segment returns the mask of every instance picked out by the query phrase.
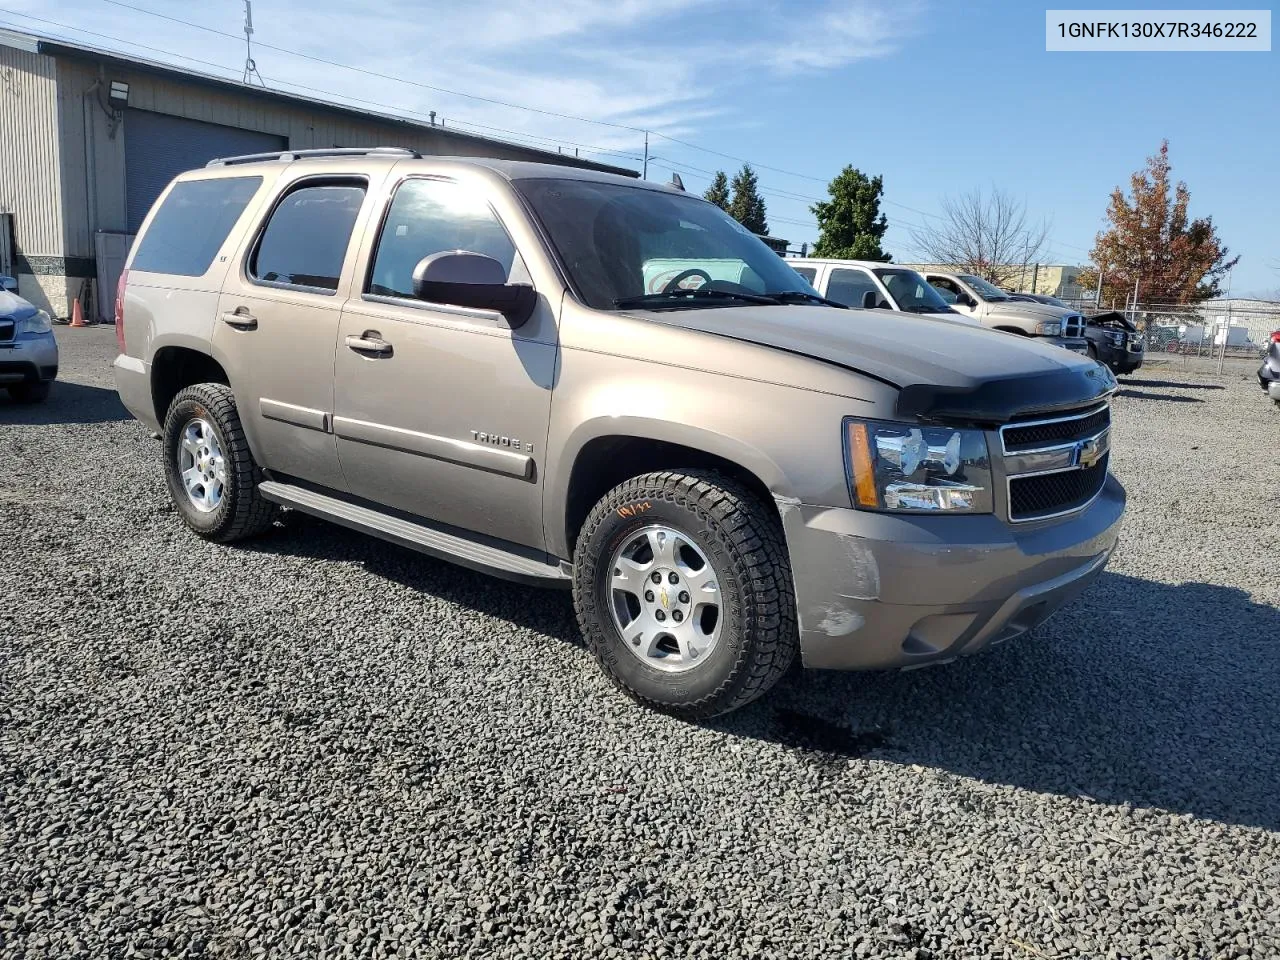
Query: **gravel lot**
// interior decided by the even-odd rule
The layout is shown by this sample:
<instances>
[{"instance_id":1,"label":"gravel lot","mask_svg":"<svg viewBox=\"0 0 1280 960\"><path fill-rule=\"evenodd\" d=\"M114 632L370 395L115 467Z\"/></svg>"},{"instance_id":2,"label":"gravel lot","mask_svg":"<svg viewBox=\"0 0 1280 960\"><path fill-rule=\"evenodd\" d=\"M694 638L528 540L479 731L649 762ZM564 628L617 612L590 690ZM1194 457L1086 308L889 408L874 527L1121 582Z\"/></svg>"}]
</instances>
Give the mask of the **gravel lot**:
<instances>
[{"instance_id":1,"label":"gravel lot","mask_svg":"<svg viewBox=\"0 0 1280 960\"><path fill-rule=\"evenodd\" d=\"M113 329L60 330L64 372L49 405L19 409L0 399L0 765L0 957L202 956L735 957L1277 957L1280 941L1280 414L1249 379L1214 381L1160 368L1126 379L1116 408L1115 467L1132 498L1120 554L1095 588L1035 633L975 659L915 673L859 675L793 674L766 701L715 725L688 725L637 709L609 688L578 640L567 595L515 587L295 515L274 536L234 549L205 544L186 532L167 503L157 445L126 415L110 386Z\"/></svg>"}]
</instances>

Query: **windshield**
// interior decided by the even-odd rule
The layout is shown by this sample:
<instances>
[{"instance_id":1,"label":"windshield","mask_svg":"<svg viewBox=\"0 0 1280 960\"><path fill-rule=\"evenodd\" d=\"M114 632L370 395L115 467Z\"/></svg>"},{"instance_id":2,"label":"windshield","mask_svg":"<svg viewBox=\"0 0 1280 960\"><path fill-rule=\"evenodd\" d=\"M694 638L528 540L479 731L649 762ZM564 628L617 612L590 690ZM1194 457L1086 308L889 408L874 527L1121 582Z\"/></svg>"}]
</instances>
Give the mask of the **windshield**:
<instances>
[{"instance_id":1,"label":"windshield","mask_svg":"<svg viewBox=\"0 0 1280 960\"><path fill-rule=\"evenodd\" d=\"M636 305L635 297L651 297L656 309L690 309L705 306L731 306L758 303L761 294L795 293L817 298L817 292L779 256L735 220L714 205L692 197L607 182L559 179L522 179L513 184L533 208L582 300L590 307L607 310Z\"/></svg>"},{"instance_id":2,"label":"windshield","mask_svg":"<svg viewBox=\"0 0 1280 960\"><path fill-rule=\"evenodd\" d=\"M878 268L873 271L884 284L902 311L917 313L954 313L934 288L927 283L922 276L915 271L901 268Z\"/></svg>"},{"instance_id":3,"label":"windshield","mask_svg":"<svg viewBox=\"0 0 1280 960\"><path fill-rule=\"evenodd\" d=\"M996 301L1009 300L1010 296L1007 292L978 277L970 275L960 275L960 279L970 286L981 298L987 301Z\"/></svg>"}]
</instances>

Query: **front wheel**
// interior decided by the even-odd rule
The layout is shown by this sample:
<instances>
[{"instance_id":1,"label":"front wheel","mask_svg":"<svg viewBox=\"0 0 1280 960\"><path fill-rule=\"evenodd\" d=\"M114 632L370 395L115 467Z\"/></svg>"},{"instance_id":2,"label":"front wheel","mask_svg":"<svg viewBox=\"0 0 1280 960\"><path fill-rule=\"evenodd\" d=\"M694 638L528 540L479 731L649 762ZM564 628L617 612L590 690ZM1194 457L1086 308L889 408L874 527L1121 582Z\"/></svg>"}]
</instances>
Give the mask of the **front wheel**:
<instances>
[{"instance_id":1,"label":"front wheel","mask_svg":"<svg viewBox=\"0 0 1280 960\"><path fill-rule=\"evenodd\" d=\"M580 627L593 653L615 685L646 706L689 719L703 719L735 710L767 692L787 670L799 647L788 555L779 519L770 506L745 487L716 473L689 470L646 474L617 486L596 504L584 524L575 549L574 596Z\"/></svg>"},{"instance_id":2,"label":"front wheel","mask_svg":"<svg viewBox=\"0 0 1280 960\"><path fill-rule=\"evenodd\" d=\"M235 396L227 385L206 382L183 389L174 399L166 416L163 438L167 485L174 504L186 525L200 536L218 542L231 542L261 533L272 525L277 508L260 496L256 487L262 479L261 471L253 459L239 419Z\"/></svg>"}]
</instances>

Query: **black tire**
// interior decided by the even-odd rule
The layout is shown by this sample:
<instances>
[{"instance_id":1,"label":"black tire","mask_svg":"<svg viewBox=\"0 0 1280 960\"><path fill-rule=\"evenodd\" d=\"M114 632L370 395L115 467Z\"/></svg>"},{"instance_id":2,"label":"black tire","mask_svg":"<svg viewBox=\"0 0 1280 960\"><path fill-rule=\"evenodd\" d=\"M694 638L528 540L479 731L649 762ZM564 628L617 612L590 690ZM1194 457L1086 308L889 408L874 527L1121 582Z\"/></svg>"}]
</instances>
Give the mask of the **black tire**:
<instances>
[{"instance_id":1,"label":"black tire","mask_svg":"<svg viewBox=\"0 0 1280 960\"><path fill-rule=\"evenodd\" d=\"M7 386L11 399L16 403L31 403L44 402L50 394L52 382L26 382Z\"/></svg>"},{"instance_id":2,"label":"black tire","mask_svg":"<svg viewBox=\"0 0 1280 960\"><path fill-rule=\"evenodd\" d=\"M746 487L715 472L690 469L641 475L614 488L594 506L581 529L575 550L574 598L580 628L592 652L616 686L644 706L688 719L703 719L735 710L766 693L788 670L799 646L788 552L778 515ZM720 638L704 662L676 674L649 665L627 649L610 610L611 557L627 538L653 524L665 525L692 539L714 567L720 588L722 625Z\"/></svg>"},{"instance_id":3,"label":"black tire","mask_svg":"<svg viewBox=\"0 0 1280 960\"><path fill-rule=\"evenodd\" d=\"M271 527L277 511L275 505L261 498L256 487L263 478L261 470L252 457L242 428L234 395L228 385L205 383L185 388L177 394L170 406L164 424L163 437L166 480L173 503L186 525L200 536L216 542L226 543L260 534ZM216 508L207 512L197 509L188 496L182 480L179 462L179 450L183 429L197 417L211 424L222 451L225 464L225 480L222 497Z\"/></svg>"}]
</instances>

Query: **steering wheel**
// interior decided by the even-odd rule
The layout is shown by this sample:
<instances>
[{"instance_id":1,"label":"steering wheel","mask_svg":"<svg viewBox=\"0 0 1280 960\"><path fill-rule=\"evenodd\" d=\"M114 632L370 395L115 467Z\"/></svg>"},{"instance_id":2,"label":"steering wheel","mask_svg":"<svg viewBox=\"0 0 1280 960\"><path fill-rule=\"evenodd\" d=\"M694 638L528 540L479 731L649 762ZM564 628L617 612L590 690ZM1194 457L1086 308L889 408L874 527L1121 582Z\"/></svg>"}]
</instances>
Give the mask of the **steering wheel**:
<instances>
[{"instance_id":1,"label":"steering wheel","mask_svg":"<svg viewBox=\"0 0 1280 960\"><path fill-rule=\"evenodd\" d=\"M704 270L695 268L682 271L666 284L661 293L668 294L675 292L678 288L680 283L689 278L695 276L701 276L704 280L704 285L712 282L710 275Z\"/></svg>"}]
</instances>

